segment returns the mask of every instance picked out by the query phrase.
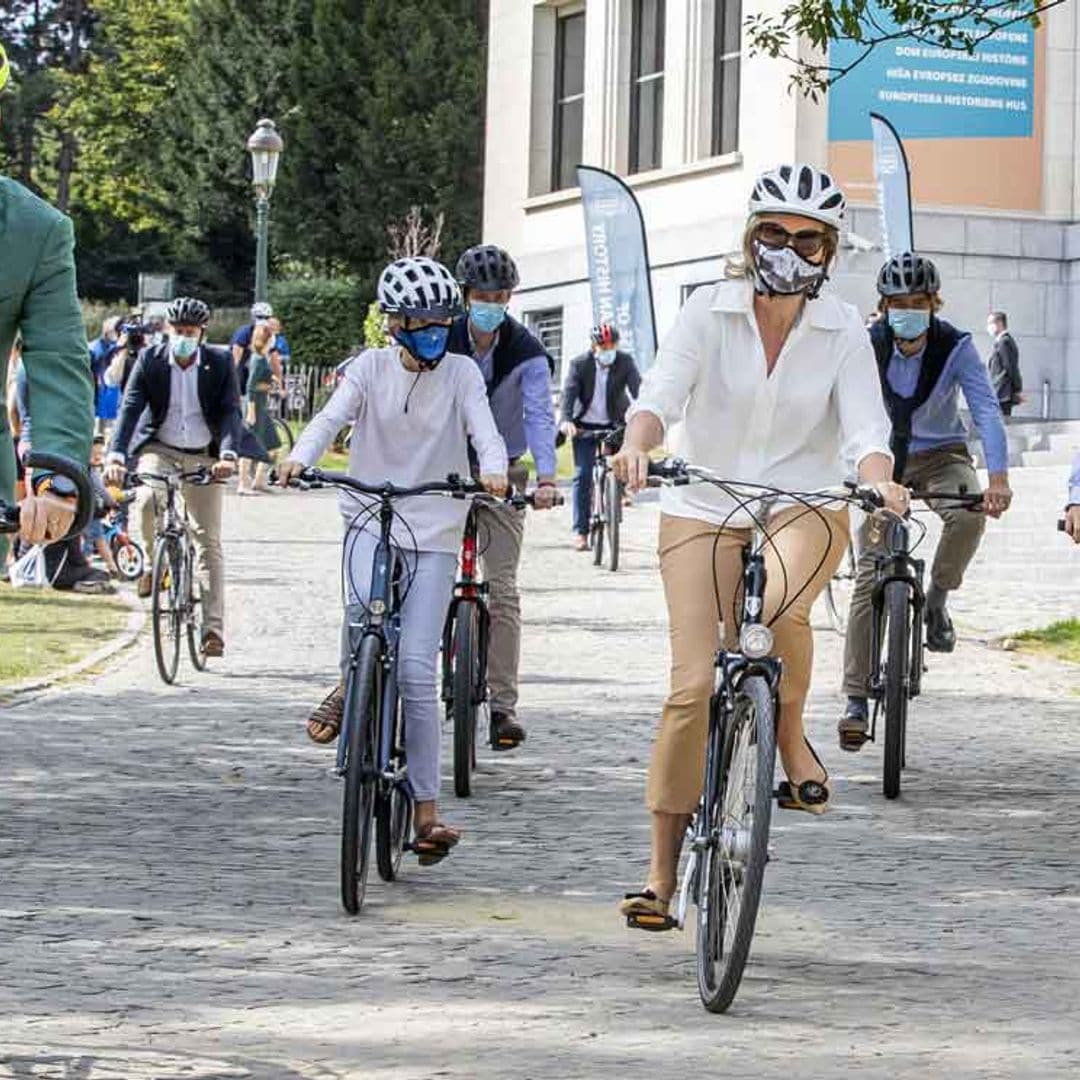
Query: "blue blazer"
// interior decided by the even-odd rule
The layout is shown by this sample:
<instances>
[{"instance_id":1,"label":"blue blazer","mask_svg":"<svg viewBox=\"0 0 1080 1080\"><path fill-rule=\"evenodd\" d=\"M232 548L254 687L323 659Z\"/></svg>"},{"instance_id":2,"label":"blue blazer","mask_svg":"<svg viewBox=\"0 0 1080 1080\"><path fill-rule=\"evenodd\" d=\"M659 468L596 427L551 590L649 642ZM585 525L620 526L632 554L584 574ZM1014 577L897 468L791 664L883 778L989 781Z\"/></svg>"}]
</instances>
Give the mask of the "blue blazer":
<instances>
[{"instance_id":1,"label":"blue blazer","mask_svg":"<svg viewBox=\"0 0 1080 1080\"><path fill-rule=\"evenodd\" d=\"M269 462L269 456L256 437L244 426L240 410L240 399L235 368L229 351L221 347L202 345L198 354L198 394L204 417L212 437L209 452L213 458L232 453L239 457ZM126 386L124 398L109 450L133 458L156 436L167 415L171 393L171 376L168 345L162 344L144 350L136 362Z\"/></svg>"}]
</instances>

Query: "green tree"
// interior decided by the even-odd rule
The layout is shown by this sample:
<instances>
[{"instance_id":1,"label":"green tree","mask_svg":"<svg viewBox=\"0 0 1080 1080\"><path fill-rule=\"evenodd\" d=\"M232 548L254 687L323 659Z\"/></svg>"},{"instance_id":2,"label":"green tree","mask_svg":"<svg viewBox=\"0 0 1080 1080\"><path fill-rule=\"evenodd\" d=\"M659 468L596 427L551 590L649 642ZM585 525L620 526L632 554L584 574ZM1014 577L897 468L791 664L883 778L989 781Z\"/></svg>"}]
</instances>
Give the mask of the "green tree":
<instances>
[{"instance_id":1,"label":"green tree","mask_svg":"<svg viewBox=\"0 0 1080 1080\"><path fill-rule=\"evenodd\" d=\"M959 0L948 4L929 0L791 0L776 14L759 13L748 17L745 24L750 52L788 59L793 64L792 88L816 100L827 88L866 60L877 48L901 37L914 36L927 45L972 52L999 30L1019 23L1039 26L1041 14L1066 0ZM841 68L820 59L821 55L834 40L852 42L862 47L852 62ZM799 39L807 39L818 51L816 56L798 55ZM883 28L882 12L902 29Z\"/></svg>"}]
</instances>

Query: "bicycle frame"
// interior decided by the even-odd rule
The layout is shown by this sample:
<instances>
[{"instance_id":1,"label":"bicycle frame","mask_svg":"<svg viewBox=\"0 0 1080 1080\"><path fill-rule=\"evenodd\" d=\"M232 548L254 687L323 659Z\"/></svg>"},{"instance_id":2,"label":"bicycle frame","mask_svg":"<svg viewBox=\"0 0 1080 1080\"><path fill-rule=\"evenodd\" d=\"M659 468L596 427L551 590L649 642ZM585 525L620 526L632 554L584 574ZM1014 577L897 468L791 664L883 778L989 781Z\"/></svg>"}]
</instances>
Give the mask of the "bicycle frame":
<instances>
[{"instance_id":1,"label":"bicycle frame","mask_svg":"<svg viewBox=\"0 0 1080 1080\"><path fill-rule=\"evenodd\" d=\"M912 700L921 693L924 606L925 598L923 583L925 564L923 560L913 558L910 553L910 526L907 520L893 516L885 519L886 535L886 552L875 558L875 582L872 597L873 610L871 655L874 659L874 669L871 677L870 692L876 702L870 738L874 738L877 715L885 691L880 660L884 644L884 594L887 585L896 582L904 583L909 589L911 614L911 666L907 695Z\"/></svg>"}]
</instances>

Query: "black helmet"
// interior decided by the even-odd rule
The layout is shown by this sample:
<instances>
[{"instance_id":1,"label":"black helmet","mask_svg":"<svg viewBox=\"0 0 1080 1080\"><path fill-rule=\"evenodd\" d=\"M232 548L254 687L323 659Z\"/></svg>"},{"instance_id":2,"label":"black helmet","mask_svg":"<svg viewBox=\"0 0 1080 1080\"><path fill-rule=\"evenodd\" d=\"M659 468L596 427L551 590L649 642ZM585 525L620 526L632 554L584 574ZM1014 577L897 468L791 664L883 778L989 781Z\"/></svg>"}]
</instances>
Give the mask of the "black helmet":
<instances>
[{"instance_id":1,"label":"black helmet","mask_svg":"<svg viewBox=\"0 0 1080 1080\"><path fill-rule=\"evenodd\" d=\"M456 265L456 277L463 289L474 289L485 292L512 290L518 286L520 280L516 265L510 255L504 250L494 245L477 245L464 252Z\"/></svg>"},{"instance_id":2,"label":"black helmet","mask_svg":"<svg viewBox=\"0 0 1080 1080\"><path fill-rule=\"evenodd\" d=\"M180 297L173 300L168 306L166 312L166 318L171 325L194 326L206 326L210 319L210 307L198 298Z\"/></svg>"},{"instance_id":3,"label":"black helmet","mask_svg":"<svg viewBox=\"0 0 1080 1080\"><path fill-rule=\"evenodd\" d=\"M929 259L911 252L894 255L882 268L878 275L877 290L882 297L891 297L923 294L934 295L940 291L941 284L939 274L935 266Z\"/></svg>"}]
</instances>

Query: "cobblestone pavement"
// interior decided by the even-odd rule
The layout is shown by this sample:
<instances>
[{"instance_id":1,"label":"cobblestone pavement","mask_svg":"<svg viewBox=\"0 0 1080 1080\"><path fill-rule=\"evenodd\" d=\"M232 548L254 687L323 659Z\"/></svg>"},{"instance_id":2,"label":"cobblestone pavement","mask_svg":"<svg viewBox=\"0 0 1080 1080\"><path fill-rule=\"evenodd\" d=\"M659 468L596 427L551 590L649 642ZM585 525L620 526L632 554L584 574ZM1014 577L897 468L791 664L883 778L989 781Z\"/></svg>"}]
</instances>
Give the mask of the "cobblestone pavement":
<instances>
[{"instance_id":1,"label":"cobblestone pavement","mask_svg":"<svg viewBox=\"0 0 1080 1080\"><path fill-rule=\"evenodd\" d=\"M963 641L953 657L934 658L912 718L910 766L901 801L886 806L880 794L880 750L842 756L833 740L841 641L822 629L809 727L836 780L835 809L823 819L779 813L752 963L731 1013L712 1018L697 1004L690 934L645 935L624 929L613 905L644 874L647 824L641 803L645 760L666 677L665 624L653 553L656 507L645 502L627 513L625 569L612 576L568 549L565 516L535 514L529 523L522 692L530 739L522 751L497 758L483 750L475 799L443 808L468 834L455 855L435 870L409 866L401 884L375 884L360 919L342 916L335 887L340 786L329 774L330 755L302 737L301 719L329 682L336 642L337 520L329 497L294 494L229 503L229 659L201 677L183 665L178 688L161 687L145 640L101 678L0 713L0 1077L113 1078L533 1078L654 1076L1050 1078L1078 1076L1077 739L1080 685L1076 670L992 647L992 636L1076 611L1080 554L1052 529L1065 477L1057 470L1018 472L1018 506L990 535L955 609Z\"/></svg>"}]
</instances>

